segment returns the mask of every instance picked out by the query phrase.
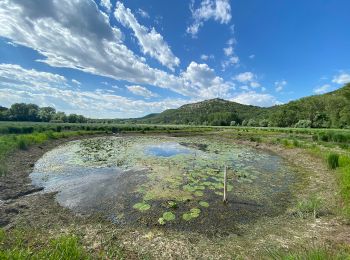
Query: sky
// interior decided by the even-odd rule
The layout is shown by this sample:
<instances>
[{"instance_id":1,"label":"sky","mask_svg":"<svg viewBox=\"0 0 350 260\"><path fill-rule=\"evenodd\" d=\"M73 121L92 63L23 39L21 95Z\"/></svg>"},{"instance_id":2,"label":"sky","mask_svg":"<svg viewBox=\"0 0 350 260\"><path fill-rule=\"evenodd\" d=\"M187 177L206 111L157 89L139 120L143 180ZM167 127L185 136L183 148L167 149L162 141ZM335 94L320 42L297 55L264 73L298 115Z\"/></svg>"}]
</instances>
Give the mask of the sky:
<instances>
[{"instance_id":1,"label":"sky","mask_svg":"<svg viewBox=\"0 0 350 260\"><path fill-rule=\"evenodd\" d=\"M80 114L93 118L121 118L138 117L191 103L213 98L221 98L241 103L266 107L284 103L306 96L325 93L339 88L350 81L350 0L193 0L189 1L181 0L128 0L124 1L102 0L0 0L0 105L8 107L17 102L34 103L40 106L51 106L62 112Z\"/></svg>"}]
</instances>

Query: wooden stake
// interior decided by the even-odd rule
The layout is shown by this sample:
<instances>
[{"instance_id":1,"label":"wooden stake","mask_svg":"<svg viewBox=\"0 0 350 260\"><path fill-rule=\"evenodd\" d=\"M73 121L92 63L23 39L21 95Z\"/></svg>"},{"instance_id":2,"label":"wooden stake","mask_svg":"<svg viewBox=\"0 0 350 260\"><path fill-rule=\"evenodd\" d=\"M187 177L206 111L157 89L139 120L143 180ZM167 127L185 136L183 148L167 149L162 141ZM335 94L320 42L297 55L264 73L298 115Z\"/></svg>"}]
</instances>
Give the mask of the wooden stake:
<instances>
[{"instance_id":1,"label":"wooden stake","mask_svg":"<svg viewBox=\"0 0 350 260\"><path fill-rule=\"evenodd\" d=\"M226 203L227 203L227 167L225 164L224 175L224 189L223 202Z\"/></svg>"}]
</instances>

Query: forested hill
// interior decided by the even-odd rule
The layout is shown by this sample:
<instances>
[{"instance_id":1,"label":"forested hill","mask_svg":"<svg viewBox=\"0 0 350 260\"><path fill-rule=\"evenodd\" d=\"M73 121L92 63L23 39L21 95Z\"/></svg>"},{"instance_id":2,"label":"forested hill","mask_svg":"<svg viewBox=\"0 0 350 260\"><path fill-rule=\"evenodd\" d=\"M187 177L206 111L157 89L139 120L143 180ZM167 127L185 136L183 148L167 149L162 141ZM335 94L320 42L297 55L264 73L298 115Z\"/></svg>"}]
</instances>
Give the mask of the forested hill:
<instances>
[{"instance_id":1,"label":"forested hill","mask_svg":"<svg viewBox=\"0 0 350 260\"><path fill-rule=\"evenodd\" d=\"M213 99L191 104L184 105L177 109L170 109L158 114L152 114L134 121L145 123L178 124L226 125L268 126L285 127L324 127L341 128L350 127L350 83L340 89L326 94L312 96L304 98L281 105L265 108L254 106L245 105L221 99Z\"/></svg>"}]
</instances>

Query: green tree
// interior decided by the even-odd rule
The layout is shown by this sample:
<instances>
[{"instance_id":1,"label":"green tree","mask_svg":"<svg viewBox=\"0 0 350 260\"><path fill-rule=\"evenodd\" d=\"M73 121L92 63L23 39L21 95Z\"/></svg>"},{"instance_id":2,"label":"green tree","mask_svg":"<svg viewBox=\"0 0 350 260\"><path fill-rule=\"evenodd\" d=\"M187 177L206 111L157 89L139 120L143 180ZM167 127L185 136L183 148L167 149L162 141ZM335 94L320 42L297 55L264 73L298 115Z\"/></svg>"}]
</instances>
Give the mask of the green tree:
<instances>
[{"instance_id":1,"label":"green tree","mask_svg":"<svg viewBox=\"0 0 350 260\"><path fill-rule=\"evenodd\" d=\"M51 107L41 107L39 110L38 115L41 121L46 122L52 121L51 120L55 114L56 112L55 108Z\"/></svg>"}]
</instances>

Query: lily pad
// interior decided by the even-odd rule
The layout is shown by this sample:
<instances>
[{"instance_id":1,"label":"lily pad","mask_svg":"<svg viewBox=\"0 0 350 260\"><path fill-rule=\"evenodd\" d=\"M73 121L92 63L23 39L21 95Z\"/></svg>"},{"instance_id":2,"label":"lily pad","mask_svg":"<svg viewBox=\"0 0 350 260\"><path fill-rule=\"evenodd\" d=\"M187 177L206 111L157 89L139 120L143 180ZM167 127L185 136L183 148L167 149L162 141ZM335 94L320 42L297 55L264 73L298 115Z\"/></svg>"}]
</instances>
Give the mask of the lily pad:
<instances>
[{"instance_id":1,"label":"lily pad","mask_svg":"<svg viewBox=\"0 0 350 260\"><path fill-rule=\"evenodd\" d=\"M191 213L186 213L184 214L183 214L182 218L186 221L188 221L192 219L193 217L192 218Z\"/></svg>"},{"instance_id":2,"label":"lily pad","mask_svg":"<svg viewBox=\"0 0 350 260\"><path fill-rule=\"evenodd\" d=\"M209 203L204 201L200 201L199 204L200 206L205 207L209 207Z\"/></svg>"},{"instance_id":3,"label":"lily pad","mask_svg":"<svg viewBox=\"0 0 350 260\"><path fill-rule=\"evenodd\" d=\"M141 211L145 211L150 209L151 207L150 205L144 202L139 202L141 203L136 203L133 207L133 208Z\"/></svg>"},{"instance_id":4,"label":"lily pad","mask_svg":"<svg viewBox=\"0 0 350 260\"><path fill-rule=\"evenodd\" d=\"M195 191L194 194L196 196L203 196L203 192L201 191Z\"/></svg>"},{"instance_id":5,"label":"lily pad","mask_svg":"<svg viewBox=\"0 0 350 260\"><path fill-rule=\"evenodd\" d=\"M163 213L163 219L167 221L171 221L175 219L175 215L171 212L167 212Z\"/></svg>"}]
</instances>

